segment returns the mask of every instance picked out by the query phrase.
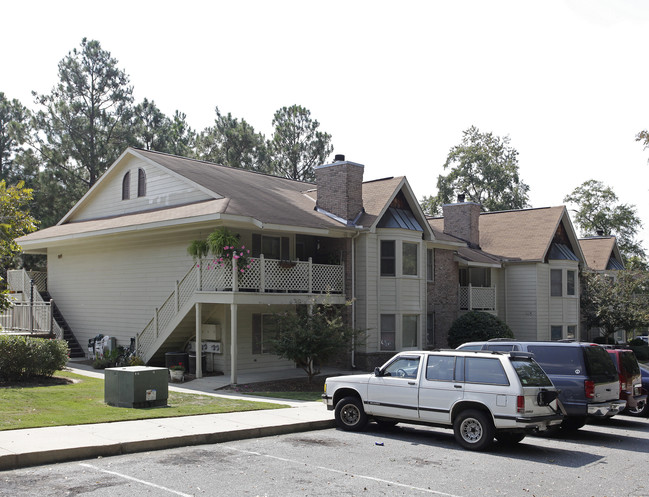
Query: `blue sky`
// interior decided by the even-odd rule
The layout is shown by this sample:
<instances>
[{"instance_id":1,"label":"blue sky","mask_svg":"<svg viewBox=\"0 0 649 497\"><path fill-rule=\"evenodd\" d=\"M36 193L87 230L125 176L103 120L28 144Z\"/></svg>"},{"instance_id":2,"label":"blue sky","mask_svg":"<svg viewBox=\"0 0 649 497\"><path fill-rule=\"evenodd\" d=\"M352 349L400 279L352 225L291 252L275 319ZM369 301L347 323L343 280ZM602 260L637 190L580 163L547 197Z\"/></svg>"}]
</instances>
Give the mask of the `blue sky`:
<instances>
[{"instance_id":1,"label":"blue sky","mask_svg":"<svg viewBox=\"0 0 649 497\"><path fill-rule=\"evenodd\" d=\"M167 115L181 109L196 130L212 124L215 106L247 121L269 137L274 110L297 103L306 107L332 137L336 152L365 165L365 180L406 174L418 198L435 193L436 180L450 148L461 141L462 131L473 125L501 136L508 135L519 156L521 177L529 186L532 207L562 205L564 196L587 179L597 179L612 187L622 202L636 205L645 226L640 236L649 253L649 152L633 139L639 130L649 128L648 73L649 3L629 0L497 1L293 1L185 2L115 1L100 6L89 1L36 1L3 4L3 34L0 91L34 109L31 91L48 92L57 80L57 63L85 37L99 40L130 76L137 100L152 99Z\"/></svg>"}]
</instances>

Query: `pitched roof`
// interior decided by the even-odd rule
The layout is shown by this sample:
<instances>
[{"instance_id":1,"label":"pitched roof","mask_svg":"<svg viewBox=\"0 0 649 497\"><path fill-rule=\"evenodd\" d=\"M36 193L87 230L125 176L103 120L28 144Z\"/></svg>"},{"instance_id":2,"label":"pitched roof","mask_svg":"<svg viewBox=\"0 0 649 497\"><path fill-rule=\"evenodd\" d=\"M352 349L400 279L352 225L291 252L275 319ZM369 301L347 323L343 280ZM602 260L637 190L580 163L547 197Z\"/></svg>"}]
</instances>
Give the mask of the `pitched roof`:
<instances>
[{"instance_id":1,"label":"pitched roof","mask_svg":"<svg viewBox=\"0 0 649 497\"><path fill-rule=\"evenodd\" d=\"M622 267L621 261L617 261L616 252L617 245L615 236L599 236L595 237L585 238L579 240L580 245L588 267L596 271L602 271L610 269L609 262L612 256Z\"/></svg>"},{"instance_id":2,"label":"pitched roof","mask_svg":"<svg viewBox=\"0 0 649 497\"><path fill-rule=\"evenodd\" d=\"M491 258L513 261L543 261L549 248L559 224L566 213L565 206L550 207L481 213L479 219L480 251L461 251L460 255L472 261L471 257L487 260ZM444 218L430 218L429 223L436 232L444 229Z\"/></svg>"},{"instance_id":3,"label":"pitched roof","mask_svg":"<svg viewBox=\"0 0 649 497\"><path fill-rule=\"evenodd\" d=\"M45 240L55 240L81 236L90 236L145 227L214 220L220 215L240 216L265 224L317 229L354 230L325 214L315 210L317 191L316 185L241 169L232 168L203 161L137 149L128 149L122 157L129 153L144 158L205 189L214 193L215 199L188 204L98 219L69 222L70 213L62 220L61 224L38 231L18 239L19 243L39 248ZM370 181L363 184L363 200L365 211L358 224L366 228L375 222L406 178L400 177Z\"/></svg>"}]
</instances>

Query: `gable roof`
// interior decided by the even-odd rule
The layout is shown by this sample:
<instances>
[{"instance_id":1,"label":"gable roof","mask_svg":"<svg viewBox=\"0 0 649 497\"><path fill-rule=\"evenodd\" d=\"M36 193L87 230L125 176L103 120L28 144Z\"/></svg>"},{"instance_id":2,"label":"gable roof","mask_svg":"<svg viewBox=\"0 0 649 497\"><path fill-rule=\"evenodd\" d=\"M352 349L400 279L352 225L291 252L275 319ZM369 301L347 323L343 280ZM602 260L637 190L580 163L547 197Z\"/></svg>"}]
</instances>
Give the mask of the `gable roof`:
<instances>
[{"instance_id":1,"label":"gable roof","mask_svg":"<svg viewBox=\"0 0 649 497\"><path fill-rule=\"evenodd\" d=\"M390 202L399 191L404 191L430 239L434 237L405 178L389 178L363 183L363 200L365 211L359 220L358 227L344 225L325 213L315 210L317 191L316 185L241 169L232 168L211 163L152 151L128 148L91 189L64 217L58 225L38 231L17 239L24 249L34 250L44 248L50 243L60 242L72 238L88 237L140 229L146 229L200 222L207 222L226 218L262 227L292 227L304 230L323 230L327 232L356 232L358 228L371 229L388 207ZM92 201L93 195L100 191L109 176L119 170L119 163L132 157L136 157L164 170L169 174L206 194L208 199L184 205L175 205L107 217L74 221L74 212Z\"/></svg>"},{"instance_id":2,"label":"gable roof","mask_svg":"<svg viewBox=\"0 0 649 497\"><path fill-rule=\"evenodd\" d=\"M595 237L583 238L578 241L583 252L587 266L596 271L614 270L624 269L621 256L617 242L616 237L612 236L597 236Z\"/></svg>"},{"instance_id":3,"label":"gable roof","mask_svg":"<svg viewBox=\"0 0 649 497\"><path fill-rule=\"evenodd\" d=\"M483 260L494 259L500 259L504 261L537 262L544 262L551 248L554 236L560 224L563 223L577 258L583 262L583 255L580 248L565 206L550 207L481 213L479 219L479 236L480 256ZM444 218L430 218L429 223L436 230L444 230ZM472 256L477 257L474 252L464 250L459 253L470 261Z\"/></svg>"}]
</instances>

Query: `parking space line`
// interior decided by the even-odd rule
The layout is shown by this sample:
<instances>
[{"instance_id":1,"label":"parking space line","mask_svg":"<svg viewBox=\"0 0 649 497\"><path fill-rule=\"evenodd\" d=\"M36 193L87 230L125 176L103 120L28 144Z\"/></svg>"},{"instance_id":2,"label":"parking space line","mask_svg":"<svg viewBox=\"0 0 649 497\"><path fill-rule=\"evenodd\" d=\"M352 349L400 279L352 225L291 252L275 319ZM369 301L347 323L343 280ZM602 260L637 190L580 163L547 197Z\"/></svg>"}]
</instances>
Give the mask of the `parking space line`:
<instances>
[{"instance_id":1,"label":"parking space line","mask_svg":"<svg viewBox=\"0 0 649 497\"><path fill-rule=\"evenodd\" d=\"M113 475L129 480L148 486L174 494L183 497L193 497L193 495L187 494L164 487L151 482L149 482L139 479L123 474L112 471L107 470L85 463L81 463L78 465L88 468L101 472Z\"/></svg>"},{"instance_id":2,"label":"parking space line","mask_svg":"<svg viewBox=\"0 0 649 497\"><path fill-rule=\"evenodd\" d=\"M446 497L461 497L456 495L433 490L414 486L365 475L361 475L327 467L307 464L303 461L299 461L260 453L259 452L240 449L229 446L226 449L242 453L264 457L301 466L309 466L313 468L330 472L373 481L383 483L408 489Z\"/></svg>"}]
</instances>

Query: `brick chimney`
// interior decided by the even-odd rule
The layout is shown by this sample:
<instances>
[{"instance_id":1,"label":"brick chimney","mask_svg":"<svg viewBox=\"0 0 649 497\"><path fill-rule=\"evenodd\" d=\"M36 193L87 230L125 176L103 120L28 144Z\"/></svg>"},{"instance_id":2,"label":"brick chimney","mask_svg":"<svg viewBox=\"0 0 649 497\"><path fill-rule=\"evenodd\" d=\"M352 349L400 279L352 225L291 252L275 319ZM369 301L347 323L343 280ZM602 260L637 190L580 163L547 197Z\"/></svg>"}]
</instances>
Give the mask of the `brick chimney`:
<instances>
[{"instance_id":1,"label":"brick chimney","mask_svg":"<svg viewBox=\"0 0 649 497\"><path fill-rule=\"evenodd\" d=\"M344 155L336 155L334 163L314 167L316 177L317 195L316 208L324 211L345 220L348 224L352 223L363 209L362 194L362 188L364 165L346 161Z\"/></svg>"},{"instance_id":2,"label":"brick chimney","mask_svg":"<svg viewBox=\"0 0 649 497\"><path fill-rule=\"evenodd\" d=\"M478 248L480 236L479 231L479 220L481 209L480 204L472 202L464 202L464 195L458 195L458 202L453 204L446 204L442 206L444 222L444 232L459 238L468 242L471 247Z\"/></svg>"}]
</instances>

